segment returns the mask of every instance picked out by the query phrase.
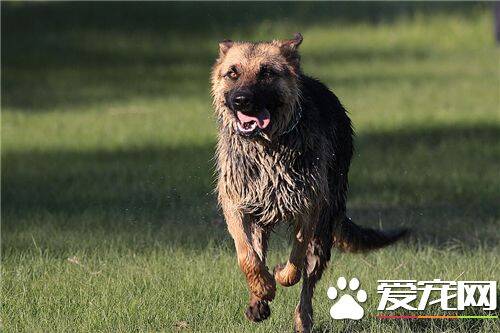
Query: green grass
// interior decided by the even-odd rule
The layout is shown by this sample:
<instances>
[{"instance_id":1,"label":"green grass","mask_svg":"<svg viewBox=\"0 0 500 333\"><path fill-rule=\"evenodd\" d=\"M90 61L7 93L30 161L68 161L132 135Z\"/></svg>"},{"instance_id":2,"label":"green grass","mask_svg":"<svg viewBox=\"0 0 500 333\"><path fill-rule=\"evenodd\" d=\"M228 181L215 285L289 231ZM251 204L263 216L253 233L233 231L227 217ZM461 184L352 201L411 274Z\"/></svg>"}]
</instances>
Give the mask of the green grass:
<instances>
[{"instance_id":1,"label":"green grass","mask_svg":"<svg viewBox=\"0 0 500 333\"><path fill-rule=\"evenodd\" d=\"M232 242L219 215L213 190L213 154L216 130L210 104L208 77L220 38L262 39L284 38L299 30L305 37L302 47L303 69L329 84L349 110L357 131L356 152L350 175L349 214L360 224L386 228L405 225L415 230L409 241L367 255L333 254L331 265L316 290L314 305L317 332L499 332L499 320L455 320L381 321L368 316L358 322L332 320L327 312L332 304L325 292L340 276L357 276L368 293L367 313L377 313L376 279L420 279L499 280L500 166L500 52L494 42L492 16L488 7L480 4L305 4L30 4L2 3L2 330L7 332L28 331L88 332L97 331L278 332L291 331L291 318L300 287L279 288L270 319L258 325L247 322L242 315L248 298L244 280L237 267ZM282 229L272 239L270 266L284 260L289 252L288 234ZM484 311L470 309L462 315L485 315Z\"/></svg>"}]
</instances>

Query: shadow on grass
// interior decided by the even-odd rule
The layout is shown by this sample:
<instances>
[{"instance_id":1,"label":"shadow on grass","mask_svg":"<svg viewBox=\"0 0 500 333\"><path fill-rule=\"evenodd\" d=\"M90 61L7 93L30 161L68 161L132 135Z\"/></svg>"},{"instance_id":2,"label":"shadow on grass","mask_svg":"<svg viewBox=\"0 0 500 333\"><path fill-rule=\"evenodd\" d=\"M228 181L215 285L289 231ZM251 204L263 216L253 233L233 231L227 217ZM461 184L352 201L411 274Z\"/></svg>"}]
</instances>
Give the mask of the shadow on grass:
<instances>
[{"instance_id":1,"label":"shadow on grass","mask_svg":"<svg viewBox=\"0 0 500 333\"><path fill-rule=\"evenodd\" d=\"M194 249L204 248L215 239L224 242L228 240L223 223L218 215L213 187L213 142L205 146L175 148L148 147L140 150L102 152L41 152L5 153L2 159L2 218L4 234L17 234L36 229L58 230L91 238L95 229L102 232L102 239L112 239L118 234L130 239L130 246L135 247L133 239L142 234L150 235L144 242L153 241L162 244L174 243ZM458 240L465 247L497 243L498 237L494 230L500 214L498 205L499 187L497 173L500 162L494 151L500 140L500 126L485 126L424 129L413 132L409 131L363 135L358 138L358 151L350 176L352 188L349 197L349 212L359 224L388 227L404 225L414 228L416 241L431 242L436 245ZM33 244L23 244L7 238L3 245L18 248Z\"/></svg>"},{"instance_id":2,"label":"shadow on grass","mask_svg":"<svg viewBox=\"0 0 500 333\"><path fill-rule=\"evenodd\" d=\"M246 30L251 31L255 24L265 21L282 20L299 24L311 24L311 18L316 23L329 23L342 22L346 23L359 22L370 24L392 21L420 14L440 13L460 15L465 17L470 16L476 8L488 6L484 4L472 4L468 2L434 2L430 4L414 2L358 2L354 3L345 1L332 3L282 2L253 3L247 2L232 3L224 2L201 3L197 2L171 3L157 3L151 2L139 3L94 3L90 2L49 4L45 3L2 3L3 17L3 24L7 27L20 31L30 30L34 27L43 30L53 31L53 30L82 28L91 29L112 29L126 31L146 30L187 35L192 34L199 36L216 33L222 30Z\"/></svg>"},{"instance_id":3,"label":"shadow on grass","mask_svg":"<svg viewBox=\"0 0 500 333\"><path fill-rule=\"evenodd\" d=\"M207 91L209 71L215 56L217 40L228 38L255 38L260 25L266 22L289 25L291 29L303 29L312 25L361 22L372 24L409 17L422 13L442 13L469 16L485 5L470 3L282 3L109 3L4 3L2 9L2 106L32 112L56 108L68 108L106 101L125 100L135 97L149 98L169 95L184 96ZM333 53L312 54L309 60L321 63L359 60L366 61L373 59L398 60L407 56L419 59L429 56L428 51L390 49L386 50L338 49Z\"/></svg>"}]
</instances>

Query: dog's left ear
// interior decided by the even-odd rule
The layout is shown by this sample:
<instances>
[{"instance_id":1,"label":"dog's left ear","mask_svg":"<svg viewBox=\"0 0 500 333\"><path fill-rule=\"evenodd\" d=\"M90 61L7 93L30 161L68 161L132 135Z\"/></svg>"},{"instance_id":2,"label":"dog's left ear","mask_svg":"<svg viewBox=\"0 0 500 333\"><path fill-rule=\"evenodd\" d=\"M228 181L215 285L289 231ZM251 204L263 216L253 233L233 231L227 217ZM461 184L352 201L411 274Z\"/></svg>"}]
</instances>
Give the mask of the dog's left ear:
<instances>
[{"instance_id":1,"label":"dog's left ear","mask_svg":"<svg viewBox=\"0 0 500 333\"><path fill-rule=\"evenodd\" d=\"M298 49L303 40L303 36L297 32L292 39L281 41L280 48L281 52L292 66L293 66L298 70L300 66L300 56L298 52Z\"/></svg>"},{"instance_id":2,"label":"dog's left ear","mask_svg":"<svg viewBox=\"0 0 500 333\"><path fill-rule=\"evenodd\" d=\"M282 41L281 46L282 51L289 51L287 52L293 51L297 51L299 47L303 40L303 37L301 33L298 32L294 34L294 38L287 40Z\"/></svg>"}]
</instances>

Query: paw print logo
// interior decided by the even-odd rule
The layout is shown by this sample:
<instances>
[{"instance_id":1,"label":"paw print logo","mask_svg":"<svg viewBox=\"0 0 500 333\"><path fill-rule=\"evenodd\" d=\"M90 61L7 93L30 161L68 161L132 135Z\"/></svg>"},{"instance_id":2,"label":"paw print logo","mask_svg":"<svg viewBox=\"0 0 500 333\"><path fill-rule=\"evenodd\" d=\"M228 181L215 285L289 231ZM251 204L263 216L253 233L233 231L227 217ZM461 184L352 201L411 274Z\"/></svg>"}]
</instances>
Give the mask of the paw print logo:
<instances>
[{"instance_id":1,"label":"paw print logo","mask_svg":"<svg viewBox=\"0 0 500 333\"><path fill-rule=\"evenodd\" d=\"M330 314L333 319L347 319L360 320L364 315L364 309L358 303L364 303L367 299L367 293L363 289L359 289L360 285L360 281L355 277L349 281L349 289L353 292L357 291L355 300L351 295L347 294L342 295L330 309ZM340 277L337 281L337 287L330 287L327 292L328 298L334 300L338 298L337 288L341 291L344 291L347 287L347 282L344 277Z\"/></svg>"}]
</instances>

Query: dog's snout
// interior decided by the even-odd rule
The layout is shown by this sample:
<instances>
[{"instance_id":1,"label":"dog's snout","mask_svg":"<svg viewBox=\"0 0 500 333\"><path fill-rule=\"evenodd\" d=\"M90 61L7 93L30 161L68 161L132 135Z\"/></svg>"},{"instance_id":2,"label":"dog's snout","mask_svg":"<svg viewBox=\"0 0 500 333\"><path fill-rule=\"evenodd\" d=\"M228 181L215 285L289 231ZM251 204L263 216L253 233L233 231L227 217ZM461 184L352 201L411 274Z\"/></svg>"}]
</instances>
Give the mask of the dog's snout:
<instances>
[{"instance_id":1,"label":"dog's snout","mask_svg":"<svg viewBox=\"0 0 500 333\"><path fill-rule=\"evenodd\" d=\"M249 101L249 98L247 96L243 95L239 95L234 98L234 104L239 107L247 105Z\"/></svg>"},{"instance_id":2,"label":"dog's snout","mask_svg":"<svg viewBox=\"0 0 500 333\"><path fill-rule=\"evenodd\" d=\"M242 110L248 108L251 104L252 100L252 96L251 93L247 92L238 92L233 95L232 102L234 109L238 110Z\"/></svg>"}]
</instances>

